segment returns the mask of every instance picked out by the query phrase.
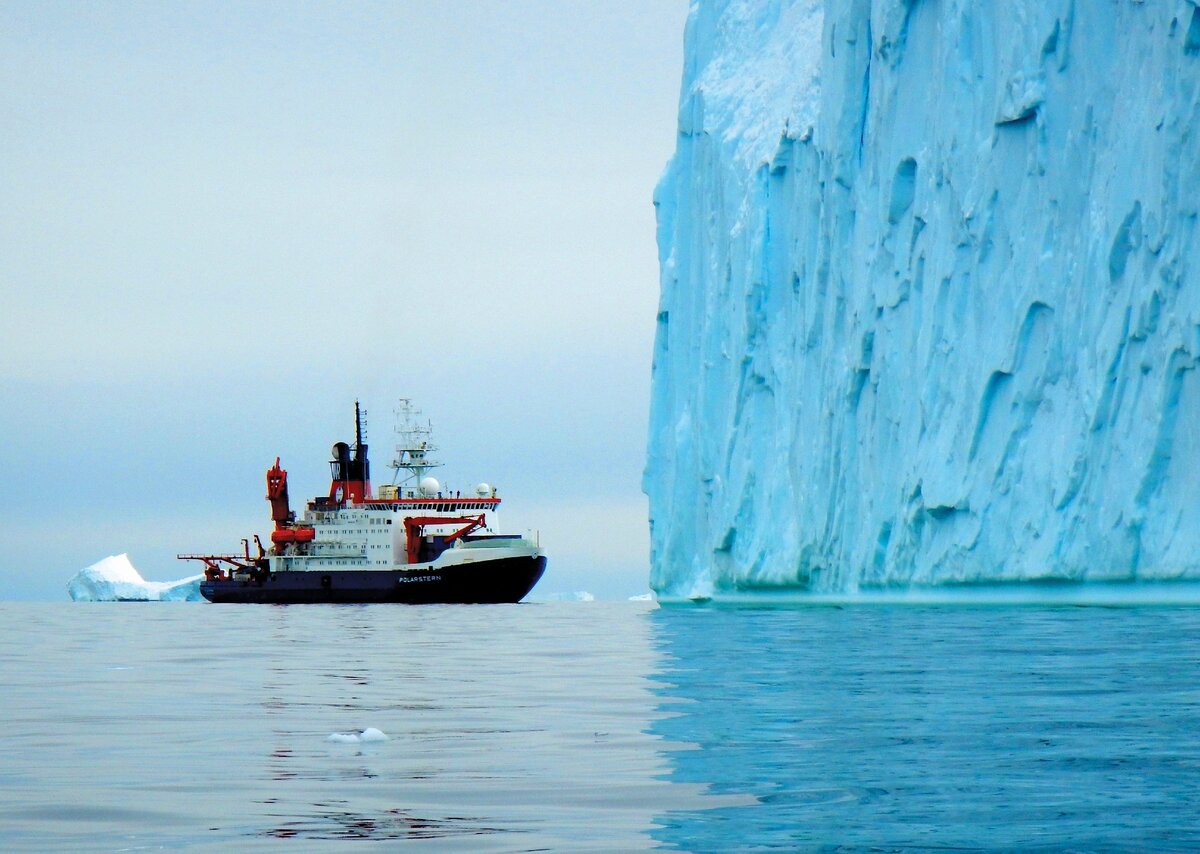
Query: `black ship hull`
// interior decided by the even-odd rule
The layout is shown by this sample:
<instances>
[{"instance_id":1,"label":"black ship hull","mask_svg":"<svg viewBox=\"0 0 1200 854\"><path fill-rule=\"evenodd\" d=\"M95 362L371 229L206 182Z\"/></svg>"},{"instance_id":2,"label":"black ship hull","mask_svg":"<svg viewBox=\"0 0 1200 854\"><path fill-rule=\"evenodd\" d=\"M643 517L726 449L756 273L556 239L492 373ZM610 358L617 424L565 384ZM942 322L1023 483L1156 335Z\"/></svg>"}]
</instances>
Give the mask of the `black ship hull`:
<instances>
[{"instance_id":1,"label":"black ship hull","mask_svg":"<svg viewBox=\"0 0 1200 854\"><path fill-rule=\"evenodd\" d=\"M542 576L547 561L544 556L500 558L463 564L394 570L371 570L293 571L201 581L200 592L205 598L215 603L297 604L328 603L362 604L377 603L426 604L463 604L516 603L526 596Z\"/></svg>"}]
</instances>

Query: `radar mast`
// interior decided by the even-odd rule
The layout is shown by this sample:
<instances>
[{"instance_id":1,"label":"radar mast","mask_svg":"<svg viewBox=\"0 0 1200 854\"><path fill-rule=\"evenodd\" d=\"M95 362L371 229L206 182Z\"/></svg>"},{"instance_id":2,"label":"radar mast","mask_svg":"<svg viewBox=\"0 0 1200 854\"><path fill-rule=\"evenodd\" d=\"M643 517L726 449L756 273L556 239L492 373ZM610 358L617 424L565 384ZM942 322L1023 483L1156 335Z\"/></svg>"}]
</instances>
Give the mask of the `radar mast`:
<instances>
[{"instance_id":1,"label":"radar mast","mask_svg":"<svg viewBox=\"0 0 1200 854\"><path fill-rule=\"evenodd\" d=\"M395 411L397 443L395 457L389 466L395 470L392 483L400 487L412 484L413 488L419 489L427 469L439 467L443 464L430 455L438 450L432 439L432 426L427 419L423 425L418 421L422 413L412 405L411 399L401 398Z\"/></svg>"}]
</instances>

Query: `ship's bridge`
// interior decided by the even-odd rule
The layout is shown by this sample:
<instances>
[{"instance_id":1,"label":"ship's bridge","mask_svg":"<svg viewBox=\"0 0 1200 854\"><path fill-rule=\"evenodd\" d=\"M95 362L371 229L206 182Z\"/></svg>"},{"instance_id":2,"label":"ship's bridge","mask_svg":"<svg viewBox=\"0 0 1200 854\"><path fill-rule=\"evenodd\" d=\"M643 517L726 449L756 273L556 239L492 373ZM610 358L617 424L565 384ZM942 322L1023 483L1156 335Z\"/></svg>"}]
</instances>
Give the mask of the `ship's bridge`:
<instances>
[{"instance_id":1,"label":"ship's bridge","mask_svg":"<svg viewBox=\"0 0 1200 854\"><path fill-rule=\"evenodd\" d=\"M501 499L494 497L483 498L471 497L413 497L388 499L372 498L354 505L374 510L384 510L397 511L414 510L440 512L450 512L473 511L477 512L492 511L500 504Z\"/></svg>"},{"instance_id":2,"label":"ship's bridge","mask_svg":"<svg viewBox=\"0 0 1200 854\"><path fill-rule=\"evenodd\" d=\"M502 501L497 497L421 497L390 498L372 497L350 504L355 508L395 512L408 511L437 512L483 512L494 511ZM308 503L309 511L325 512L337 510L340 505L320 497Z\"/></svg>"}]
</instances>

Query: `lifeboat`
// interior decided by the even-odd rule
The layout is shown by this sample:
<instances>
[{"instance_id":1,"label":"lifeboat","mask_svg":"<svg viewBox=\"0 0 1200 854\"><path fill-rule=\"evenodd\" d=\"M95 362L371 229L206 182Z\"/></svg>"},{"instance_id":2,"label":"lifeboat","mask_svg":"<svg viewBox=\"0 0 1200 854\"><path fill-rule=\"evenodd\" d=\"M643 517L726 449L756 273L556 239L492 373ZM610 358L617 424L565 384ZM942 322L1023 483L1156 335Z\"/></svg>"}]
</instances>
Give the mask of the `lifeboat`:
<instances>
[{"instance_id":1,"label":"lifeboat","mask_svg":"<svg viewBox=\"0 0 1200 854\"><path fill-rule=\"evenodd\" d=\"M271 537L272 542L277 545L284 545L292 543L309 543L315 540L315 529L311 527L299 527L295 528L278 528L272 532Z\"/></svg>"}]
</instances>

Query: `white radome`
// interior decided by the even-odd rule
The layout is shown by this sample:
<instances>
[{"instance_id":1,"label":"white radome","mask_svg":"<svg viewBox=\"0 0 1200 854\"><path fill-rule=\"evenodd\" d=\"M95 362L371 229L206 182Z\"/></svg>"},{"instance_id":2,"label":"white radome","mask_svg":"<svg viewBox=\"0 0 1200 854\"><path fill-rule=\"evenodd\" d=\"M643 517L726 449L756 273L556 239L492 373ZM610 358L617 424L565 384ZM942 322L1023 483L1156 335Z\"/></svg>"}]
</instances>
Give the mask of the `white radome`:
<instances>
[{"instance_id":1,"label":"white radome","mask_svg":"<svg viewBox=\"0 0 1200 854\"><path fill-rule=\"evenodd\" d=\"M486 482L481 482L475 487L476 494L480 497L486 497L490 495L492 487Z\"/></svg>"},{"instance_id":2,"label":"white radome","mask_svg":"<svg viewBox=\"0 0 1200 854\"><path fill-rule=\"evenodd\" d=\"M427 476L420 481L420 489L425 496L435 496L441 489L441 485L437 479L431 476Z\"/></svg>"}]
</instances>

